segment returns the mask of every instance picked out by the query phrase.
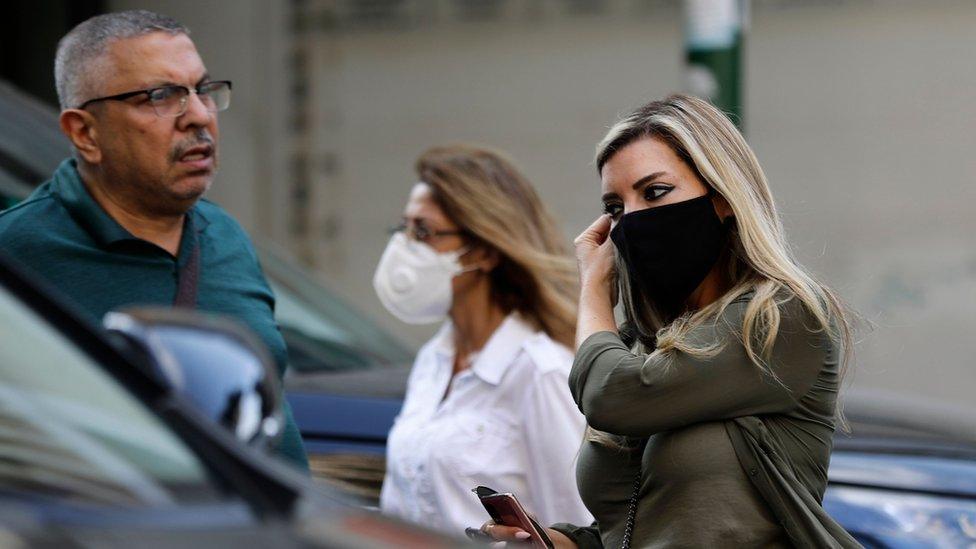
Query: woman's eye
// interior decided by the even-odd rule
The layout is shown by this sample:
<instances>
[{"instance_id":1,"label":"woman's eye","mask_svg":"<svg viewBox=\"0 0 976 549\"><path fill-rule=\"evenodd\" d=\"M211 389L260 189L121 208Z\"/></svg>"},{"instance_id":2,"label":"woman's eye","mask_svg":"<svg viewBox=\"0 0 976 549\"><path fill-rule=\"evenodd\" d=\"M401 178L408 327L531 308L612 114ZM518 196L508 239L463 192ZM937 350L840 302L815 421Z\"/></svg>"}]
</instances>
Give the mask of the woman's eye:
<instances>
[{"instance_id":1,"label":"woman's eye","mask_svg":"<svg viewBox=\"0 0 976 549\"><path fill-rule=\"evenodd\" d=\"M605 203L603 206L603 212L610 215L614 219L618 217L622 211L622 207L620 204L612 203Z\"/></svg>"},{"instance_id":2,"label":"woman's eye","mask_svg":"<svg viewBox=\"0 0 976 549\"><path fill-rule=\"evenodd\" d=\"M644 192L644 199L648 201L653 201L662 197L675 188L670 185L655 184L645 187Z\"/></svg>"}]
</instances>

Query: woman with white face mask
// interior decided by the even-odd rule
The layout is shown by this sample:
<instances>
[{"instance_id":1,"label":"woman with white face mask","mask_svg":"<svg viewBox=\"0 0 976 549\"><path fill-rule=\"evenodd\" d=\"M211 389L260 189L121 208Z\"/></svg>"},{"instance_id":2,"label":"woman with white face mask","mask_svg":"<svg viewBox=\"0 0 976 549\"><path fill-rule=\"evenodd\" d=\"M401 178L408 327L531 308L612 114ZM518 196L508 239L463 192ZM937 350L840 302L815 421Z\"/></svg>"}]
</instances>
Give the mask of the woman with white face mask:
<instances>
[{"instance_id":1,"label":"woman with white face mask","mask_svg":"<svg viewBox=\"0 0 976 549\"><path fill-rule=\"evenodd\" d=\"M577 494L573 464L586 426L570 394L567 381L573 355L569 348L574 336L577 285L575 267L557 227L527 180L500 153L476 147L459 145L429 149L417 160L416 169L420 182L413 186L402 219L379 263L373 282L378 296L391 313L410 324L443 323L441 330L420 350L409 379L405 403L388 438L387 471L381 497L382 511L456 535L485 521L486 512L471 489L479 485L517 494L522 504L543 522L570 516L587 523L591 518Z\"/></svg>"}]
</instances>

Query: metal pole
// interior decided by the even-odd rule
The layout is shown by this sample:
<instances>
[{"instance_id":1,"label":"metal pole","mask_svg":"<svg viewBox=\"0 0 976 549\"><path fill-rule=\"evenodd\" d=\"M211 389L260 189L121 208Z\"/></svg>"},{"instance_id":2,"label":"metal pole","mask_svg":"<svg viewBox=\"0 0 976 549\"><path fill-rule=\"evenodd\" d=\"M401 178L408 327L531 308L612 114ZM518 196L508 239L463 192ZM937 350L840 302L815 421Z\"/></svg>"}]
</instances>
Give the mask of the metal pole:
<instances>
[{"instance_id":1,"label":"metal pole","mask_svg":"<svg viewBox=\"0 0 976 549\"><path fill-rule=\"evenodd\" d=\"M739 127L743 128L742 56L744 31L748 17L749 0L685 0L686 77L689 92L710 101L728 114Z\"/></svg>"}]
</instances>

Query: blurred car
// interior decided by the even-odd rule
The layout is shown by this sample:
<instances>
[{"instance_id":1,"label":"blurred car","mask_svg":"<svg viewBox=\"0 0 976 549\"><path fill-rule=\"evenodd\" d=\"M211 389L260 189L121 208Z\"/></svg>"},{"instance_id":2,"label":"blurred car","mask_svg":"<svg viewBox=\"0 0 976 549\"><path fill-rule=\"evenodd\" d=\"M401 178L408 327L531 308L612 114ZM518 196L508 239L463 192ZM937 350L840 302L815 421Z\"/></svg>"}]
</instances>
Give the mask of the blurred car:
<instances>
[{"instance_id":1,"label":"blurred car","mask_svg":"<svg viewBox=\"0 0 976 549\"><path fill-rule=\"evenodd\" d=\"M413 351L323 287L279 250L265 244L258 246L263 269L276 295L276 318L288 347L289 367L285 377L286 396L305 443L312 472L315 477L336 485L346 491L363 497L373 504L377 503L385 468L385 442L392 420L400 409L413 356Z\"/></svg>"},{"instance_id":2,"label":"blurred car","mask_svg":"<svg viewBox=\"0 0 976 549\"><path fill-rule=\"evenodd\" d=\"M847 413L852 434L836 433L824 508L867 548L945 548L976 547L976 414L972 409L948 405L892 393L855 391L848 397Z\"/></svg>"},{"instance_id":3,"label":"blurred car","mask_svg":"<svg viewBox=\"0 0 976 549\"><path fill-rule=\"evenodd\" d=\"M454 547L458 542L363 510L360 502L344 494L308 482L308 478L253 446L247 446L205 415L202 408L174 392L152 363L131 352L134 348L89 323L55 298L56 290L31 279L5 258L0 256L0 545L8 546L163 547L350 547ZM219 365L221 373L229 372L227 358L239 361L251 373L260 357L241 344L221 355L211 343L222 334L235 337L206 318L184 312L180 330L170 317L152 339L189 337L190 345L169 346L179 361L192 354ZM195 389L221 389L234 381L233 375L194 377ZM134 312L124 317L150 328L155 316ZM265 379L276 380L269 358L264 360ZM239 425L262 425L238 413ZM268 410L267 418L280 417L280 410ZM198 361L190 366L196 373L205 362ZM200 328L195 333L192 318L200 318ZM244 403L248 398L231 398L228 403Z\"/></svg>"},{"instance_id":4,"label":"blurred car","mask_svg":"<svg viewBox=\"0 0 976 549\"><path fill-rule=\"evenodd\" d=\"M413 352L339 299L281 252L267 245L258 247L263 266L278 299L277 318L289 348L290 368L285 380L286 394L308 449L313 475L362 498L367 505L377 505L383 474L386 436L402 403ZM911 548L976 546L976 413L971 409L957 409L895 395L852 393L847 399L846 413L851 424L851 435L837 433L824 507L866 547ZM0 128L0 198L10 203L25 197L32 187L46 178L69 152L58 131L55 115L0 82L0 118L9 123Z\"/></svg>"}]
</instances>

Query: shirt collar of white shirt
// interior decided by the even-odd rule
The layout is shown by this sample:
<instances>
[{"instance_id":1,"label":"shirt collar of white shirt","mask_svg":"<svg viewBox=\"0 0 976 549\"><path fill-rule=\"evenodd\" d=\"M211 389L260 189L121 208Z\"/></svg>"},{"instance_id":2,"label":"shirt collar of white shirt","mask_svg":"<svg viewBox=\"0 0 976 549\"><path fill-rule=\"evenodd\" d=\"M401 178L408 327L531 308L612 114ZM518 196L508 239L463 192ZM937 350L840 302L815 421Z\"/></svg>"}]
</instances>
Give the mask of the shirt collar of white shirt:
<instances>
[{"instance_id":1,"label":"shirt collar of white shirt","mask_svg":"<svg viewBox=\"0 0 976 549\"><path fill-rule=\"evenodd\" d=\"M494 332L479 353L470 370L487 384L498 385L506 372L512 364L526 341L538 332L515 311L508 315ZM435 336L435 351L441 363L451 368L455 352L452 323L448 320Z\"/></svg>"}]
</instances>

